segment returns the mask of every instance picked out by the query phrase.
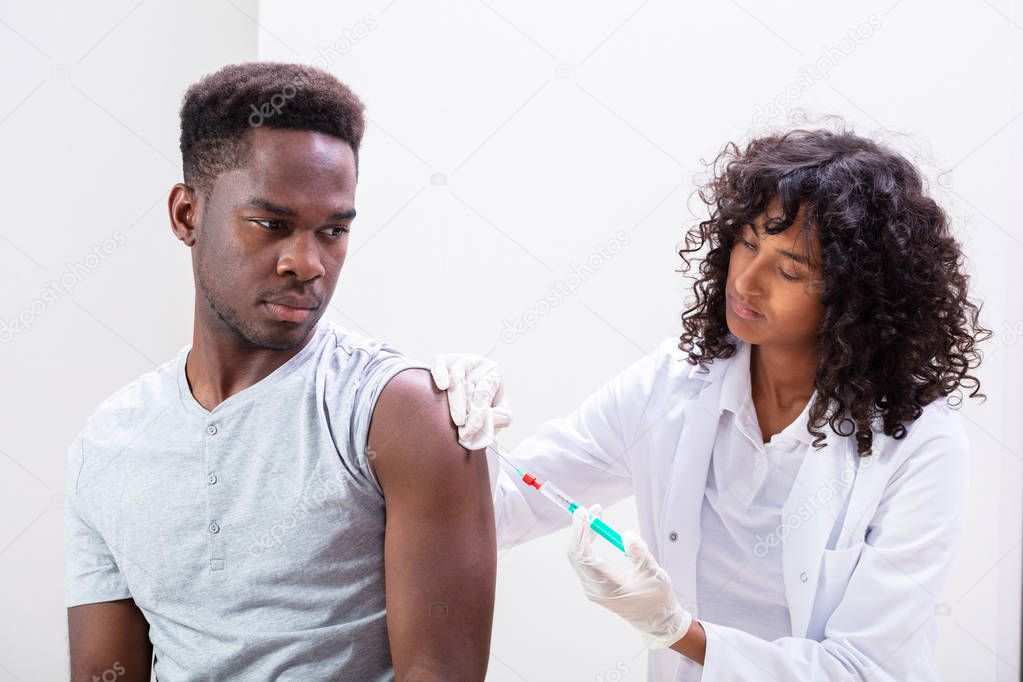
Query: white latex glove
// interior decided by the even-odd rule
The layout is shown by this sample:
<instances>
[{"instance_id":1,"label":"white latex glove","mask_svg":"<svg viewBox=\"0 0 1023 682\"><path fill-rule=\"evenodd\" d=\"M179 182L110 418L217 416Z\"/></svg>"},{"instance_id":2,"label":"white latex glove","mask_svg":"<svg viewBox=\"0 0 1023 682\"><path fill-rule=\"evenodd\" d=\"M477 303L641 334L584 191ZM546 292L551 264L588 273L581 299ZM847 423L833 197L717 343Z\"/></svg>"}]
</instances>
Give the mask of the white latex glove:
<instances>
[{"instance_id":1,"label":"white latex glove","mask_svg":"<svg viewBox=\"0 0 1023 682\"><path fill-rule=\"evenodd\" d=\"M446 391L452 420L458 428L459 442L463 447L472 450L482 449L493 443L497 433L512 423L512 411L503 396L501 369L497 363L477 355L465 354L442 354L436 358L431 371L434 382L438 389Z\"/></svg>"},{"instance_id":2,"label":"white latex glove","mask_svg":"<svg viewBox=\"0 0 1023 682\"><path fill-rule=\"evenodd\" d=\"M600 515L600 505L592 505L588 511L581 506L574 512L572 538L568 552L569 560L579 576L587 598L622 617L651 639L651 648L667 648L683 637L690 628L693 618L677 601L667 572L659 566L642 539L630 531L623 533L623 543L632 566L631 570L612 565L596 557L593 552L594 540L600 538L589 526L590 519Z\"/></svg>"}]
</instances>

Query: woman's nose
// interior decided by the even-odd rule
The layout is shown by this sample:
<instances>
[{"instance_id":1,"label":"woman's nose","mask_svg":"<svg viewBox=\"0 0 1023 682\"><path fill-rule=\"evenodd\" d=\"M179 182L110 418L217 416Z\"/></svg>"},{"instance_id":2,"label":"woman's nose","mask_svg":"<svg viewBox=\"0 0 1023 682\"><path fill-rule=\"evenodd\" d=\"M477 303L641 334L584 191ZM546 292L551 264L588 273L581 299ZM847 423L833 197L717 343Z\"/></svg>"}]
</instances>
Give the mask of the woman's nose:
<instances>
[{"instance_id":1,"label":"woman's nose","mask_svg":"<svg viewBox=\"0 0 1023 682\"><path fill-rule=\"evenodd\" d=\"M733 280L733 286L737 293L744 297L750 298L764 294L761 281L763 268L760 267L754 258L739 269Z\"/></svg>"}]
</instances>

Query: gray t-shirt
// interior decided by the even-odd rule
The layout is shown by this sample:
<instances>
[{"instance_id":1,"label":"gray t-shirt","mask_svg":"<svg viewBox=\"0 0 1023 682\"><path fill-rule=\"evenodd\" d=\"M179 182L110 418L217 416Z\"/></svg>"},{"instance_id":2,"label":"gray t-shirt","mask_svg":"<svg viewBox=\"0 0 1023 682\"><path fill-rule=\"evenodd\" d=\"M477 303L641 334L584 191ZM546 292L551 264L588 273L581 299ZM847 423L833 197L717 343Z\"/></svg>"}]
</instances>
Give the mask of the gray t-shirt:
<instances>
[{"instance_id":1,"label":"gray t-shirt","mask_svg":"<svg viewBox=\"0 0 1023 682\"><path fill-rule=\"evenodd\" d=\"M193 398L184 374L188 345L172 360L126 386L102 403L69 448L66 604L70 606L132 597L147 619L156 659L155 672L160 680L393 680L386 626L383 556L385 517L383 492L370 466L367 439L372 412L383 387L398 371L423 366L379 341L362 338L322 320L304 348L267 377L208 411Z\"/></svg>"}]
</instances>

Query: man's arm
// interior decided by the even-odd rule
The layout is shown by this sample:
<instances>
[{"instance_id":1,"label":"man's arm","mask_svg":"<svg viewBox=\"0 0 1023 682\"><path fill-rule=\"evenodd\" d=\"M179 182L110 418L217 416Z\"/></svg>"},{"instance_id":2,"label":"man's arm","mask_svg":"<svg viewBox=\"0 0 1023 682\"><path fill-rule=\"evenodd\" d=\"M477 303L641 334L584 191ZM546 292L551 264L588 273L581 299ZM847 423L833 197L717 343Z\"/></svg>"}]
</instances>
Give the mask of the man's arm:
<instances>
[{"instance_id":1,"label":"man's arm","mask_svg":"<svg viewBox=\"0 0 1023 682\"><path fill-rule=\"evenodd\" d=\"M414 369L401 372L390 381L380 395L371 422L368 441L372 465L384 492L386 505L385 568L388 633L397 680L484 680L488 662L495 589L496 559L495 529L486 459L482 454L460 447L444 393L434 389L429 371Z\"/></svg>"},{"instance_id":2,"label":"man's arm","mask_svg":"<svg viewBox=\"0 0 1023 682\"><path fill-rule=\"evenodd\" d=\"M67 608L68 616L71 682L91 682L95 679L109 679L104 673L111 670L120 682L149 682L151 673L152 647L149 637L149 624L132 599L123 599L114 601L81 605Z\"/></svg>"}]
</instances>

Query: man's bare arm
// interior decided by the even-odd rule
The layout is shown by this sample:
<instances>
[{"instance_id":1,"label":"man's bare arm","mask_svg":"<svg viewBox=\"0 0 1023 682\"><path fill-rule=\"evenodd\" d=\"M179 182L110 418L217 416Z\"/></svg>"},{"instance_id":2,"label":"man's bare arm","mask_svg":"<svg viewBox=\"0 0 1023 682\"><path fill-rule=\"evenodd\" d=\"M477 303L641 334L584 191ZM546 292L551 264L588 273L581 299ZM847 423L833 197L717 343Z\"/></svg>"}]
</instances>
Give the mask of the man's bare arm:
<instances>
[{"instance_id":1,"label":"man's bare arm","mask_svg":"<svg viewBox=\"0 0 1023 682\"><path fill-rule=\"evenodd\" d=\"M149 637L149 624L132 599L114 601L81 605L67 608L68 618L71 680L75 682L91 682L95 679L109 679L104 673L112 670L119 682L149 682L151 674L152 646Z\"/></svg>"},{"instance_id":2,"label":"man's bare arm","mask_svg":"<svg viewBox=\"0 0 1023 682\"><path fill-rule=\"evenodd\" d=\"M385 570L388 632L397 680L484 680L488 662L495 589L496 547L493 511L485 455L462 448L457 441L457 431L451 421L446 396L434 388L429 372L417 369L401 372L386 385L376 405L369 433L371 461L386 498Z\"/></svg>"}]
</instances>

